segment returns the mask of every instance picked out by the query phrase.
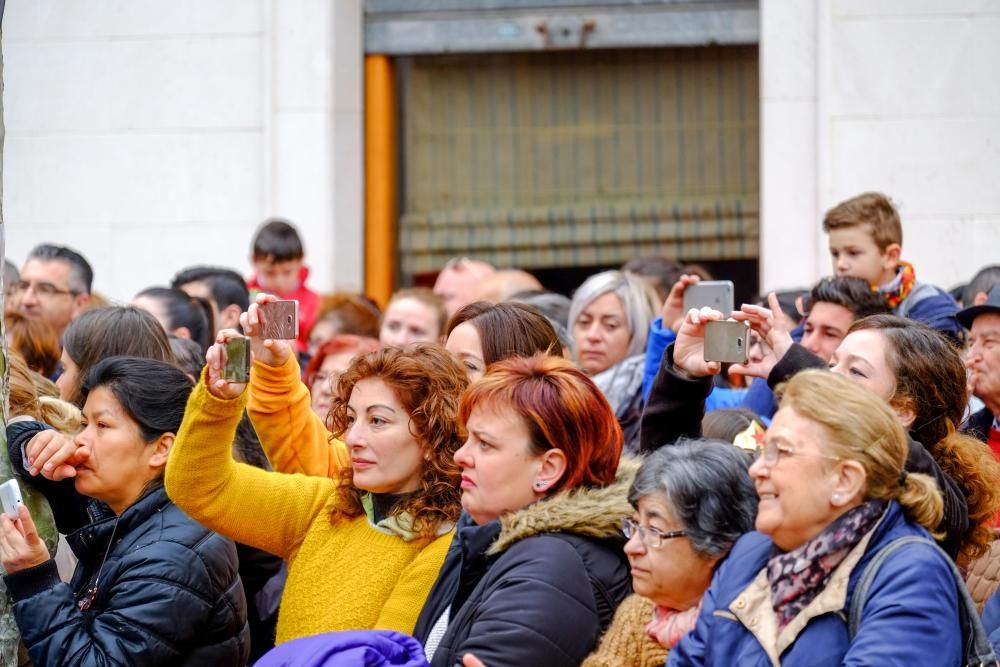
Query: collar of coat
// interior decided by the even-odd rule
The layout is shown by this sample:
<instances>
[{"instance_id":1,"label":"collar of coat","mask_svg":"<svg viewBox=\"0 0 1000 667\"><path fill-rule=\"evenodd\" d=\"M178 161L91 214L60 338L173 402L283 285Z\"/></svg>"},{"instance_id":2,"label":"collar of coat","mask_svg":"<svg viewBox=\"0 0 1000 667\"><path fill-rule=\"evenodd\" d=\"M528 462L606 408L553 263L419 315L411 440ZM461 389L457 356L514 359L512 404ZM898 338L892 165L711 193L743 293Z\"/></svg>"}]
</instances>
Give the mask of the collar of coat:
<instances>
[{"instance_id":1,"label":"collar of coat","mask_svg":"<svg viewBox=\"0 0 1000 667\"><path fill-rule=\"evenodd\" d=\"M627 456L621 458L614 482L605 487L583 487L549 497L501 517L499 535L486 552L492 556L504 552L517 542L539 534L557 532L568 533L598 539L622 537L621 522L623 518L632 514L633 510L627 499L628 490L641 461Z\"/></svg>"}]
</instances>

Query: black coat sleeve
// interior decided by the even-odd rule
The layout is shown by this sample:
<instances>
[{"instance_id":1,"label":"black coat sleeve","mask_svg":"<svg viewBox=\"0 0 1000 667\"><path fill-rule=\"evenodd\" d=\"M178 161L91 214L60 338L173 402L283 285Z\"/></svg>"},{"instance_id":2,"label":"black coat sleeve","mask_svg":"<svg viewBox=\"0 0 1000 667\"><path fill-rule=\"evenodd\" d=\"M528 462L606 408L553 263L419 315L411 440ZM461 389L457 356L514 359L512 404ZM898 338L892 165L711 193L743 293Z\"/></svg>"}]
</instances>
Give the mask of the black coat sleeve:
<instances>
[{"instance_id":1,"label":"black coat sleeve","mask_svg":"<svg viewBox=\"0 0 1000 667\"><path fill-rule=\"evenodd\" d=\"M682 437L696 438L701 436L701 421L704 415L706 399L713 389L713 380L711 376L700 378L691 378L680 373L673 365L673 344L664 353L661 365L652 385L641 419L640 436L640 452L649 454L662 446L672 444Z\"/></svg>"},{"instance_id":2,"label":"black coat sleeve","mask_svg":"<svg viewBox=\"0 0 1000 667\"><path fill-rule=\"evenodd\" d=\"M42 422L30 421L11 424L6 427L9 457L12 465L19 476L20 481L35 489L44 496L49 503L57 529L61 534L70 534L82 527L110 515L110 510L102 503L78 493L73 480L51 481L41 475L30 476L25 469L23 449L34 435L53 428Z\"/></svg>"},{"instance_id":3,"label":"black coat sleeve","mask_svg":"<svg viewBox=\"0 0 1000 667\"><path fill-rule=\"evenodd\" d=\"M802 370L819 368L824 369L828 368L828 363L799 344L795 342L773 368L767 379L768 385L773 389L789 379Z\"/></svg>"}]
</instances>

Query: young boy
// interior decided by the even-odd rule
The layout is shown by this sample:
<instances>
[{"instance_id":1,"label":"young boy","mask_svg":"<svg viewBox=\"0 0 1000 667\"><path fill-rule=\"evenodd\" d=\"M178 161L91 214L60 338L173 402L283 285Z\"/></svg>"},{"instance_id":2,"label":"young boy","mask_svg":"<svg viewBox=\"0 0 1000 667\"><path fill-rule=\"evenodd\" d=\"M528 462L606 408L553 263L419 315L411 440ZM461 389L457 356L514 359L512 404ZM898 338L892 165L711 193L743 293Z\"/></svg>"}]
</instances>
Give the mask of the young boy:
<instances>
[{"instance_id":1,"label":"young boy","mask_svg":"<svg viewBox=\"0 0 1000 667\"><path fill-rule=\"evenodd\" d=\"M962 330L955 316L959 307L946 292L935 286L917 281L914 265L901 260L902 230L898 213L889 199L881 193L866 193L840 203L825 214L822 227L829 236L829 246L835 275L862 278L883 295L894 314L925 323L958 341L961 337Z\"/></svg>"},{"instance_id":2,"label":"young boy","mask_svg":"<svg viewBox=\"0 0 1000 667\"><path fill-rule=\"evenodd\" d=\"M294 299L299 301L299 327L298 350L303 353L307 348L308 333L316 318L320 300L318 295L304 285L310 271L303 265L304 249L297 230L287 221L274 218L265 221L258 229L253 240L251 260L255 273L248 281L251 303L260 292L273 294L282 299Z\"/></svg>"}]
</instances>

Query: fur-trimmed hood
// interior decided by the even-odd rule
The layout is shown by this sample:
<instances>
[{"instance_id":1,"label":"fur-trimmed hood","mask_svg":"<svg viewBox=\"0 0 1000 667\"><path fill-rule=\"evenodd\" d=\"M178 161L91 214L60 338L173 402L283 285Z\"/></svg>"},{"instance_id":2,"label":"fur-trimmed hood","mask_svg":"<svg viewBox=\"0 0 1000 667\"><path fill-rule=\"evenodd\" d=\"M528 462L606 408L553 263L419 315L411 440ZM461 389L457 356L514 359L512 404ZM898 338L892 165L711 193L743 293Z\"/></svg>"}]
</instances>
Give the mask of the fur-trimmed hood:
<instances>
[{"instance_id":1,"label":"fur-trimmed hood","mask_svg":"<svg viewBox=\"0 0 1000 667\"><path fill-rule=\"evenodd\" d=\"M488 555L493 556L505 551L518 541L544 533L561 532L599 539L604 539L621 535L621 519L631 514L633 510L627 499L628 490L641 463L640 459L624 456L619 463L614 482L605 487L582 487L567 493L561 493L504 516L500 520L501 526L499 535L487 551Z\"/></svg>"}]
</instances>

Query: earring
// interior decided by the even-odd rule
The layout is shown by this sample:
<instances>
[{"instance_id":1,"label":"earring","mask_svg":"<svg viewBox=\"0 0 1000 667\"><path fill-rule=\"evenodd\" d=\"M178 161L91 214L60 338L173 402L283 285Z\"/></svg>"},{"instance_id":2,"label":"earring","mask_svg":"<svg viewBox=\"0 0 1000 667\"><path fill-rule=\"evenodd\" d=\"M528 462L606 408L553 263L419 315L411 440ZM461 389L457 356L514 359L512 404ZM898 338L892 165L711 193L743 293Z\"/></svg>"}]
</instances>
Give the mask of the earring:
<instances>
[{"instance_id":1,"label":"earring","mask_svg":"<svg viewBox=\"0 0 1000 667\"><path fill-rule=\"evenodd\" d=\"M841 501L841 497L840 494L833 494L832 498L831 499L832 503L836 505L839 505Z\"/></svg>"},{"instance_id":2,"label":"earring","mask_svg":"<svg viewBox=\"0 0 1000 667\"><path fill-rule=\"evenodd\" d=\"M544 482L540 481L536 481L534 485L537 490L542 490L544 487Z\"/></svg>"}]
</instances>

